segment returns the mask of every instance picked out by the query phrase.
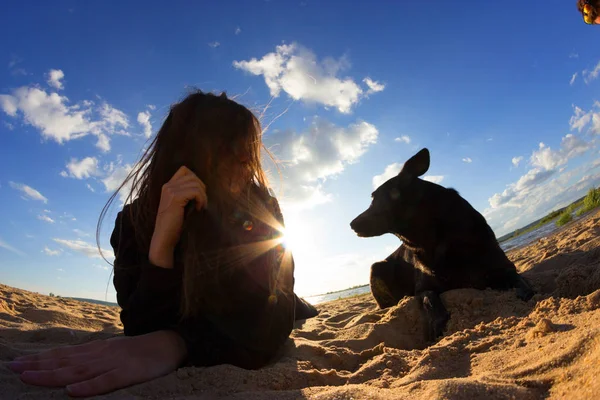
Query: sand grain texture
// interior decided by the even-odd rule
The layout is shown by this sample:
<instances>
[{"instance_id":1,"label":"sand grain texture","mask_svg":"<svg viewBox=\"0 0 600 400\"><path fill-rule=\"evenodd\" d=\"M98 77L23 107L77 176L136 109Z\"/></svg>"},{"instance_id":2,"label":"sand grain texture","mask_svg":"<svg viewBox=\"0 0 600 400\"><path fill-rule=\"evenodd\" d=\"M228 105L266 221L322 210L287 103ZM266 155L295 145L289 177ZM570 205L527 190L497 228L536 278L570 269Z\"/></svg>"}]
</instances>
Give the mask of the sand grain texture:
<instances>
[{"instance_id":1,"label":"sand grain texture","mask_svg":"<svg viewBox=\"0 0 600 400\"><path fill-rule=\"evenodd\" d=\"M451 291L441 295L451 315L445 336L429 348L423 339L424 321L414 298L404 298L397 306L379 311L369 294L318 305L321 312L318 317L298 324L286 346L283 357L274 364L257 371L248 371L228 365L205 368L183 368L159 379L98 397L102 399L336 399L591 399L600 398L600 380L597 375L600 362L600 214L596 213L524 248L513 251L508 255L539 292L527 303L518 300L513 292L465 289ZM110 337L121 332L117 308L40 295L0 285L0 361L7 361L16 356L61 345L79 343L92 339ZM0 399L61 399L67 397L61 389L48 389L24 385L6 366L0 364Z\"/></svg>"}]
</instances>

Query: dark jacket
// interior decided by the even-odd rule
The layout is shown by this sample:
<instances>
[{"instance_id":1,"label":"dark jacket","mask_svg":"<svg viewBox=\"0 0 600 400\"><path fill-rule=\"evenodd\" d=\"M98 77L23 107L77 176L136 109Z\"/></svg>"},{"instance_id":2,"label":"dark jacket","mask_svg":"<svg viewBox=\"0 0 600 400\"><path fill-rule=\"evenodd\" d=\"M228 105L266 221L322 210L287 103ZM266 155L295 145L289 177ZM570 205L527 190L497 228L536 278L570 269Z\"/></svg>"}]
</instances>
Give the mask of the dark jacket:
<instances>
[{"instance_id":1,"label":"dark jacket","mask_svg":"<svg viewBox=\"0 0 600 400\"><path fill-rule=\"evenodd\" d=\"M174 268L168 269L156 266L149 261L147 252L139 249L135 239L135 230L130 217L130 208L136 205L135 200L131 205L127 205L118 213L110 241L115 253L113 282L117 293L117 300L122 309L120 317L124 327L124 334L130 336L139 335L159 330L169 329L179 333L186 343L188 354L187 363L197 366L206 366L227 363L250 369L258 368L268 363L277 353L289 336L295 320L309 318L317 314L316 308L294 295L293 260L291 270L276 291L269 290L268 276L276 273L281 257L281 248L277 246L245 263L242 268L237 268L226 286L229 304L235 304L235 309L225 315L203 315L182 320L180 316L180 302L183 271L180 255L176 249ZM269 196L267 203L276 219L283 225L283 219L276 200ZM207 231L219 230L221 224L211 222L207 219ZM261 230L259 225L245 233L252 242L254 233L258 234Z\"/></svg>"}]
</instances>

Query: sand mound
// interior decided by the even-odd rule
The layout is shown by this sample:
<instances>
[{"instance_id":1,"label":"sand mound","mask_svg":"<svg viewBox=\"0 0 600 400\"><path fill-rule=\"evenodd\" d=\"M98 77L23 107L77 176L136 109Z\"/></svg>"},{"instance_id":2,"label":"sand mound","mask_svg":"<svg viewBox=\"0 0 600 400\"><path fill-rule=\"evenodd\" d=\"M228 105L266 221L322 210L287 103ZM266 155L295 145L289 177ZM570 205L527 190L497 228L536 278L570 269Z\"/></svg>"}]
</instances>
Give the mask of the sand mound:
<instances>
[{"instance_id":1,"label":"sand mound","mask_svg":"<svg viewBox=\"0 0 600 400\"><path fill-rule=\"evenodd\" d=\"M559 232L532 245L512 252L509 256L539 292L527 303L518 300L513 292L465 289L446 292L441 296L451 314L444 338L428 347L424 340L424 319L414 298L405 298L395 307L379 311L369 294L319 305L320 316L298 324L286 346L283 357L272 365L257 371L248 371L228 365L205 368L183 368L165 377L100 397L104 399L210 399L221 398L244 399L401 399L405 398L424 399L593 399L600 393L600 380L595 378L600 361L600 216L596 214L568 226ZM78 343L95 338L109 337L120 332L118 309L40 295L0 285L0 360L7 361L18 355L68 343ZM26 386L4 366L0 366L0 398L15 399L66 398L62 390Z\"/></svg>"}]
</instances>

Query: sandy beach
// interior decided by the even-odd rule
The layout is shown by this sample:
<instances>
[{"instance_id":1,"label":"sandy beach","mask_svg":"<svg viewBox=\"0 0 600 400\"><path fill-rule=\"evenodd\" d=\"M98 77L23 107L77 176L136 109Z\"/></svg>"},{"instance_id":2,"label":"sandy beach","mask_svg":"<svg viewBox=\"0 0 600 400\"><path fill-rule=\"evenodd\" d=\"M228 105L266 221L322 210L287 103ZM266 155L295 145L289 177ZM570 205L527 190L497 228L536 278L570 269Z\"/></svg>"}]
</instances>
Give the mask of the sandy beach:
<instances>
[{"instance_id":1,"label":"sandy beach","mask_svg":"<svg viewBox=\"0 0 600 400\"><path fill-rule=\"evenodd\" d=\"M125 389L97 398L102 399L400 399L594 399L600 391L597 369L600 363L600 213L595 213L527 247L510 251L509 257L532 283L539 294L527 303L518 300L513 292L465 289L444 293L442 297L451 315L444 337L429 348L423 340L423 318L414 298L404 298L397 306L384 310L378 310L370 294L319 304L319 317L298 324L286 346L283 357L272 365L257 371L248 371L228 365L205 368L183 368L157 380ZM79 343L93 339L110 337L121 333L117 308L48 296L0 285L0 362L6 362L17 356L61 345ZM67 399L63 389L49 389L25 385L4 364L0 364L0 399Z\"/></svg>"}]
</instances>

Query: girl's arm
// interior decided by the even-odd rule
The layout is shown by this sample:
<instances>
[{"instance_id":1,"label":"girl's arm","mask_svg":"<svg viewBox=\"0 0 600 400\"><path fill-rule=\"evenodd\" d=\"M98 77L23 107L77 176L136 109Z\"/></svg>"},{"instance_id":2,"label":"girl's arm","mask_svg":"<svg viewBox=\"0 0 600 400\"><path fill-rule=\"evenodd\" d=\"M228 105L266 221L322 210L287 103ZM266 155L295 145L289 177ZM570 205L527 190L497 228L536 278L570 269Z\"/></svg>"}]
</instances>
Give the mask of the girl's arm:
<instances>
[{"instance_id":1,"label":"girl's arm","mask_svg":"<svg viewBox=\"0 0 600 400\"><path fill-rule=\"evenodd\" d=\"M113 282L117 293L117 301L122 310L120 316L126 336L133 336L173 327L177 320L181 275L180 271L172 268L165 268L153 265L148 259L147 255L139 251L136 245L133 226L130 217L130 209L131 205L127 205L117 216L114 229L111 236L110 241L115 253Z\"/></svg>"}]
</instances>

